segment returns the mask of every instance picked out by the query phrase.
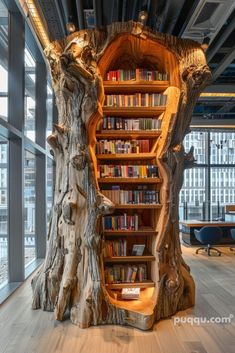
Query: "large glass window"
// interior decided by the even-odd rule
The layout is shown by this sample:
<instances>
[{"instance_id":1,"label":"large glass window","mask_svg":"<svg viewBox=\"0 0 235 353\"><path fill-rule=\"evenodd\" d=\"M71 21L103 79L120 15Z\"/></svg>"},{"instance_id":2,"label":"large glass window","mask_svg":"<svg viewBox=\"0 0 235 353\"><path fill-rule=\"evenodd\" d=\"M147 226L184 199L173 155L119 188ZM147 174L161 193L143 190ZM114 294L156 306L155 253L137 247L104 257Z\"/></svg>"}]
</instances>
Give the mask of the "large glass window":
<instances>
[{"instance_id":1,"label":"large glass window","mask_svg":"<svg viewBox=\"0 0 235 353\"><path fill-rule=\"evenodd\" d=\"M46 134L47 138L52 132L53 124L53 93L50 81L48 78L47 87L47 129ZM48 145L47 146L48 148Z\"/></svg>"},{"instance_id":2,"label":"large glass window","mask_svg":"<svg viewBox=\"0 0 235 353\"><path fill-rule=\"evenodd\" d=\"M35 99L36 76L36 65L35 60L28 49L26 43L25 54L25 118L24 127L25 135L30 139L34 141L35 141L35 106L36 108Z\"/></svg>"},{"instance_id":3,"label":"large glass window","mask_svg":"<svg viewBox=\"0 0 235 353\"><path fill-rule=\"evenodd\" d=\"M47 230L49 229L49 225L51 217L51 214L53 202L53 161L51 158L47 157Z\"/></svg>"},{"instance_id":4,"label":"large glass window","mask_svg":"<svg viewBox=\"0 0 235 353\"><path fill-rule=\"evenodd\" d=\"M205 195L206 173L205 168L194 168L185 170L184 177L184 183L182 189L180 193L180 219L194 219L201 220L204 218L205 210L205 204L206 200Z\"/></svg>"},{"instance_id":5,"label":"large glass window","mask_svg":"<svg viewBox=\"0 0 235 353\"><path fill-rule=\"evenodd\" d=\"M36 104L42 105L43 109L47 104L47 116L39 117L41 119L47 119L47 136L52 132L53 110L53 95L50 78L36 76L37 61L44 71L46 66L30 28L21 13L16 7L10 14L9 22L9 11L10 1L0 0L0 131L4 136L0 136L0 279L1 299L7 292L7 288L2 291L2 287L9 281L21 282L28 274L36 268L38 261L34 261L37 253L35 241L36 205L43 213L47 211L47 226L52 206L53 190L53 162L43 150L35 143L36 127L35 121L36 117L35 112ZM47 161L47 182L45 166L39 176L40 182L45 182L47 190L47 204L37 205L36 195L40 191L36 189L36 172L35 157L38 153L42 153ZM14 73L9 70L16 68L17 64L17 78L18 100L22 100L15 108L8 111L9 101L14 105L14 86L8 86L9 78ZM11 127L15 119L15 111L17 107L17 129L22 130L23 136ZM39 88L47 91L47 97L39 94L40 99L36 103L36 92ZM10 46L9 29L18 43L14 48ZM20 181L21 167L24 171L24 179L22 183ZM22 264L29 265L24 274L22 270ZM11 254L17 253L16 259L10 259ZM46 233L36 235L44 239ZM22 220L24 224L24 230L20 226ZM42 131L38 131L38 136L42 136ZM43 247L39 249L41 257ZM25 111L20 111L23 104ZM24 151L24 146L31 151ZM15 186L19 192L14 193ZM23 245L25 257L23 257ZM12 138L8 141L8 136ZM3 121L7 120L9 124ZM15 221L19 227L16 227ZM9 56L12 60L8 60ZM47 86L45 80L47 78ZM23 195L21 200L20 195Z\"/></svg>"},{"instance_id":6,"label":"large glass window","mask_svg":"<svg viewBox=\"0 0 235 353\"><path fill-rule=\"evenodd\" d=\"M189 151L192 146L194 147L194 155L197 164L204 164L206 161L206 133L201 131L192 131L190 134L186 135L186 136L184 140L184 147L186 152L190 152Z\"/></svg>"},{"instance_id":7,"label":"large glass window","mask_svg":"<svg viewBox=\"0 0 235 353\"><path fill-rule=\"evenodd\" d=\"M184 142L185 150L187 151L194 145L194 155L197 162L202 168L196 167L184 171L184 183L180 195L180 206L179 211L180 219L195 219L199 220L214 219L223 219L224 215L224 206L227 204L235 203L235 132L231 131L193 131L186 136Z\"/></svg>"},{"instance_id":8,"label":"large glass window","mask_svg":"<svg viewBox=\"0 0 235 353\"><path fill-rule=\"evenodd\" d=\"M8 143L5 139L0 136L0 288L5 284L8 279L8 230L7 226L8 210L7 187L7 177L8 171L7 167L8 153Z\"/></svg>"},{"instance_id":9,"label":"large glass window","mask_svg":"<svg viewBox=\"0 0 235 353\"><path fill-rule=\"evenodd\" d=\"M210 134L211 156L210 160L211 164L235 164L235 133L233 132L211 132Z\"/></svg>"},{"instance_id":10,"label":"large glass window","mask_svg":"<svg viewBox=\"0 0 235 353\"><path fill-rule=\"evenodd\" d=\"M8 116L8 11L4 4L2 0L0 0L0 117L6 120L7 120Z\"/></svg>"},{"instance_id":11,"label":"large glass window","mask_svg":"<svg viewBox=\"0 0 235 353\"><path fill-rule=\"evenodd\" d=\"M36 163L35 155L25 150L24 167L24 235L25 257L25 267L29 264L34 260L36 256L35 245L35 209L36 195L35 191L36 179Z\"/></svg>"},{"instance_id":12,"label":"large glass window","mask_svg":"<svg viewBox=\"0 0 235 353\"><path fill-rule=\"evenodd\" d=\"M212 167L211 170L211 190L210 188L211 196L211 213L212 219L220 218L223 216L224 206L227 204L235 204L235 168L222 167Z\"/></svg>"}]
</instances>

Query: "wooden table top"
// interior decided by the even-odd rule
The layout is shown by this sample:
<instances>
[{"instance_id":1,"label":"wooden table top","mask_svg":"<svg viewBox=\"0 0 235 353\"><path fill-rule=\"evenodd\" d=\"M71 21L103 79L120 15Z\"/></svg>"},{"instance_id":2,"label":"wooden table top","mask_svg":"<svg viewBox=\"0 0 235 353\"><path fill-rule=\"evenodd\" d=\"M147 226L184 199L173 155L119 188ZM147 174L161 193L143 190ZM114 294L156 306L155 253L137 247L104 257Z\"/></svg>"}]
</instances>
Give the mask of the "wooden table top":
<instances>
[{"instance_id":1,"label":"wooden table top","mask_svg":"<svg viewBox=\"0 0 235 353\"><path fill-rule=\"evenodd\" d=\"M179 223L187 227L196 227L211 226L228 227L234 227L235 229L235 222L217 221L205 221L189 220L183 221L185 220L179 222Z\"/></svg>"}]
</instances>

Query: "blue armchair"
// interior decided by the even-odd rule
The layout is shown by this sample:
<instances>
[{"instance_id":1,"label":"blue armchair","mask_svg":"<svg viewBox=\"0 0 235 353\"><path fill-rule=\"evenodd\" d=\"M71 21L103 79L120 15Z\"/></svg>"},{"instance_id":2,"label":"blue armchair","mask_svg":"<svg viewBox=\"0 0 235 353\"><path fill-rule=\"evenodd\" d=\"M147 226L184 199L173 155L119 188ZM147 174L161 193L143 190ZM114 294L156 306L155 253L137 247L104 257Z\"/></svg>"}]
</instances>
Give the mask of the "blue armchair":
<instances>
[{"instance_id":1,"label":"blue armchair","mask_svg":"<svg viewBox=\"0 0 235 353\"><path fill-rule=\"evenodd\" d=\"M194 229L194 233L196 238L200 243L204 245L204 246L199 248L195 251L197 255L200 250L204 250L207 254L209 257L211 254L211 250L213 250L218 254L216 255L221 256L221 251L220 251L210 245L217 244L221 240L222 236L222 232L221 228L212 226L206 226L198 230Z\"/></svg>"},{"instance_id":2,"label":"blue armchair","mask_svg":"<svg viewBox=\"0 0 235 353\"><path fill-rule=\"evenodd\" d=\"M235 241L235 229L231 229L230 231L232 239ZM235 246L233 246L229 248L231 249L229 250L233 251L235 248Z\"/></svg>"}]
</instances>

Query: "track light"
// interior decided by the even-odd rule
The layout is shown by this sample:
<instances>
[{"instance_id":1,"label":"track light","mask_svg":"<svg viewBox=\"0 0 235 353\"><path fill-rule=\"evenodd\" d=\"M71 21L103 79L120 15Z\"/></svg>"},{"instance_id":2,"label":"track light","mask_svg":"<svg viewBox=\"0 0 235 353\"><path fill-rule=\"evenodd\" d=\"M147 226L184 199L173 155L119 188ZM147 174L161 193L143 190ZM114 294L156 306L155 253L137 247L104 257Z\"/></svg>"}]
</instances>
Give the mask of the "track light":
<instances>
[{"instance_id":1,"label":"track light","mask_svg":"<svg viewBox=\"0 0 235 353\"><path fill-rule=\"evenodd\" d=\"M148 12L144 10L143 10L139 12L138 21L144 25L146 24L148 17Z\"/></svg>"},{"instance_id":2,"label":"track light","mask_svg":"<svg viewBox=\"0 0 235 353\"><path fill-rule=\"evenodd\" d=\"M75 32L76 28L73 22L68 22L66 25L67 30L70 34L71 33Z\"/></svg>"}]
</instances>

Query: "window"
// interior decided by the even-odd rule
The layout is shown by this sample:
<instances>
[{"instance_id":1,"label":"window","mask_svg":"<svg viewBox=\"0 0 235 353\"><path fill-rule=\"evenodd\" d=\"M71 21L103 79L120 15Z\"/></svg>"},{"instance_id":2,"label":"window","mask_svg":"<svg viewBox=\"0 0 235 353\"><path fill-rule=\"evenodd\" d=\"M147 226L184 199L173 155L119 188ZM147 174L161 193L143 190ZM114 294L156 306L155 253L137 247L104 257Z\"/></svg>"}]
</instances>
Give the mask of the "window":
<instances>
[{"instance_id":1,"label":"window","mask_svg":"<svg viewBox=\"0 0 235 353\"><path fill-rule=\"evenodd\" d=\"M207 161L205 160L206 152L206 134L205 132L197 131L193 131L185 137L184 142L185 151L188 153L192 145L194 148L194 156L197 162L197 164L203 164Z\"/></svg>"},{"instance_id":2,"label":"window","mask_svg":"<svg viewBox=\"0 0 235 353\"><path fill-rule=\"evenodd\" d=\"M37 131L41 146L43 146L46 138L45 121L41 124L36 124L36 118L35 109L37 104L44 112L47 105L47 113L38 118L47 120L47 135L52 132L53 102L53 95L50 77L37 75L37 64L39 63L38 69L45 73L46 65L29 26L16 6L14 11L9 12L10 1L0 0L0 132L5 135L0 137L0 281L1 299L7 291L7 286L2 292L2 287L9 282L22 282L38 265L40 261L34 261L38 255L44 257L44 252L45 224L41 227L40 220L46 223L45 216L47 210L48 219L52 208L53 188L53 160L48 156L46 151L35 143L36 135L36 127L44 131ZM14 105L15 93L15 84L8 86L9 77L13 77L12 68L16 68L18 104ZM37 186L47 187L47 194L37 201L36 196L39 192ZM18 45L13 48L8 38L9 28L13 37L18 40ZM38 175L36 185L36 160L42 171ZM36 95L39 89L47 92L47 97L43 94ZM14 254L18 254L13 260L8 254ZM9 100L13 108L8 111ZM38 242L35 242L35 235L37 231ZM46 178L46 170L45 159L47 163L47 181ZM47 197L47 209L46 204L44 197ZM23 221L25 227L20 227ZM12 138L7 140L8 135ZM22 262L25 266L24 272ZM38 225L38 230L34 228ZM9 56L12 60L8 61ZM21 175L24 177L22 182ZM11 195L9 199L9 190ZM35 221L38 216L38 222Z\"/></svg>"},{"instance_id":3,"label":"window","mask_svg":"<svg viewBox=\"0 0 235 353\"><path fill-rule=\"evenodd\" d=\"M49 79L48 77L47 86L47 121L46 136L47 138L50 134L51 135L53 128L53 93L51 84ZM49 149L49 145L47 143L46 146L47 150Z\"/></svg>"},{"instance_id":4,"label":"window","mask_svg":"<svg viewBox=\"0 0 235 353\"><path fill-rule=\"evenodd\" d=\"M205 168L194 168L185 170L184 175L184 183L182 189L180 193L180 220L185 218L190 219L195 219L202 220L204 216L205 198L205 188L206 172Z\"/></svg>"},{"instance_id":5,"label":"window","mask_svg":"<svg viewBox=\"0 0 235 353\"><path fill-rule=\"evenodd\" d=\"M212 132L210 133L211 153L211 164L235 164L235 133L233 132Z\"/></svg>"},{"instance_id":6,"label":"window","mask_svg":"<svg viewBox=\"0 0 235 353\"><path fill-rule=\"evenodd\" d=\"M25 266L29 265L36 257L35 240L35 207L36 197L35 192L36 176L35 155L25 150L24 165L24 235L25 257Z\"/></svg>"},{"instance_id":7,"label":"window","mask_svg":"<svg viewBox=\"0 0 235 353\"><path fill-rule=\"evenodd\" d=\"M25 55L25 120L24 124L25 134L27 137L33 141L35 141L35 98L36 76L36 65L35 61L28 48L27 49L27 44L26 42Z\"/></svg>"},{"instance_id":8,"label":"window","mask_svg":"<svg viewBox=\"0 0 235 353\"><path fill-rule=\"evenodd\" d=\"M51 158L47 157L47 230L48 232L52 209L53 201L53 161Z\"/></svg>"},{"instance_id":9,"label":"window","mask_svg":"<svg viewBox=\"0 0 235 353\"><path fill-rule=\"evenodd\" d=\"M8 151L8 143L5 139L0 136L0 288L5 284L8 278L8 230L7 225L8 211L7 188L7 177L8 171L7 167Z\"/></svg>"},{"instance_id":10,"label":"window","mask_svg":"<svg viewBox=\"0 0 235 353\"><path fill-rule=\"evenodd\" d=\"M231 203L235 204L235 192L234 194L235 186L235 168L222 167L222 168L217 167L213 167L211 170L211 211L212 219L219 218L222 216L223 209L226 204Z\"/></svg>"},{"instance_id":11,"label":"window","mask_svg":"<svg viewBox=\"0 0 235 353\"><path fill-rule=\"evenodd\" d=\"M199 163L204 167L200 168L196 167L185 171L184 176L184 183L180 195L180 218L197 219L221 219L223 216L223 209L226 204L231 203L235 203L235 151L235 132L231 131L193 131L185 137L184 145L187 152L191 146L195 146L194 153L198 165ZM211 148L205 148L208 144Z\"/></svg>"},{"instance_id":12,"label":"window","mask_svg":"<svg viewBox=\"0 0 235 353\"><path fill-rule=\"evenodd\" d=\"M0 26L0 118L7 120L8 118L8 11L4 4L2 0L0 0L0 15L1 19Z\"/></svg>"}]
</instances>

